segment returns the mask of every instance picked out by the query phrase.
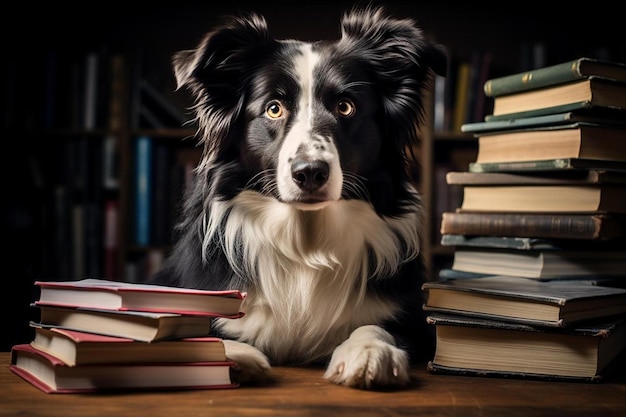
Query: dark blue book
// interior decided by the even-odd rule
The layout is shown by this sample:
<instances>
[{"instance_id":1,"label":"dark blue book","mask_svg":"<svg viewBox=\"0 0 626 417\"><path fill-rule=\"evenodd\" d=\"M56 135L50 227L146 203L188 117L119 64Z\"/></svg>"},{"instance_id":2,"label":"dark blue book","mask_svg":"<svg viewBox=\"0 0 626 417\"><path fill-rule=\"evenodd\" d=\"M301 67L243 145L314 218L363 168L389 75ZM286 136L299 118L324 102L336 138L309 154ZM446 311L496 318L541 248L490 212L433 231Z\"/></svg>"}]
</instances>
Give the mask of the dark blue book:
<instances>
[{"instance_id":1,"label":"dark blue book","mask_svg":"<svg viewBox=\"0 0 626 417\"><path fill-rule=\"evenodd\" d=\"M135 214L134 218L135 222L135 243L138 245L147 245L151 243L151 238L152 194L153 190L152 181L152 169L153 139L146 136L141 136L136 139L135 144L135 177L134 179L135 185L134 189L135 193L134 204L135 202Z\"/></svg>"}]
</instances>

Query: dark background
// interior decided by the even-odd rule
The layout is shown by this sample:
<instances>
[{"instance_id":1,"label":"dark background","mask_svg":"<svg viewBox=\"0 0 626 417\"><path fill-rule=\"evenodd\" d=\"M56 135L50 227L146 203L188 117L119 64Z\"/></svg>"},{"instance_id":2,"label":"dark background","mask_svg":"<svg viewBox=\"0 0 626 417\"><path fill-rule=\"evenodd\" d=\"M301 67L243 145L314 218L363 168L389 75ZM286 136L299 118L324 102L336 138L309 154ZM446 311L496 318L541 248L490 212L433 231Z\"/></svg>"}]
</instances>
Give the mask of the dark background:
<instances>
[{"instance_id":1,"label":"dark background","mask_svg":"<svg viewBox=\"0 0 626 417\"><path fill-rule=\"evenodd\" d=\"M28 321L33 314L28 304L35 299L33 281L48 277L41 253L49 238L40 226L41 201L38 175L46 175L32 170L32 160L43 152L41 142L33 139L39 126L33 121L42 96L39 63L48 50L55 49L66 55L83 54L87 51L103 49L141 55L143 68L164 93L183 108L190 104L184 92L175 93L170 61L172 54L179 50L193 48L201 37L226 14L239 11L256 11L266 16L274 37L307 40L339 38L339 22L341 15L356 3L347 1L285 2L236 1L218 2L175 1L165 6L139 6L130 1L96 2L71 7L49 2L41 6L28 2L15 3L3 12L2 35L2 98L10 89L20 96L20 108L9 111L3 105L2 124L1 179L2 201L0 205L3 267L1 297L3 327L0 339L0 349L9 350L12 345L30 341ZM431 38L447 47L451 55L459 59L469 59L474 50L490 50L494 55L493 74L505 74L524 69L520 55L523 45L535 42L544 42L548 50L546 65L582 56L595 56L626 62L626 44L622 13L606 2L586 3L584 9L567 2L560 4L541 2L506 2L499 6L478 5L474 2L394 2L372 3L385 5L391 15L415 19Z\"/></svg>"}]
</instances>

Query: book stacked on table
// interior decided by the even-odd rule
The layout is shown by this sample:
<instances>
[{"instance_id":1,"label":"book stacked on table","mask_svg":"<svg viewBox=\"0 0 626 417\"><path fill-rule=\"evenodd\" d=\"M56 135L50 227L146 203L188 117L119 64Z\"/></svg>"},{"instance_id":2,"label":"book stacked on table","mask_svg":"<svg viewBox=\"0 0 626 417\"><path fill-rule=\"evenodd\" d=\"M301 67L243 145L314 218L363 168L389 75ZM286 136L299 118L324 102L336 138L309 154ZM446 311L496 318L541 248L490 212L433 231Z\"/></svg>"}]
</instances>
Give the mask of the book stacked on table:
<instances>
[{"instance_id":1,"label":"book stacked on table","mask_svg":"<svg viewBox=\"0 0 626 417\"><path fill-rule=\"evenodd\" d=\"M494 99L493 113L480 122L465 124L461 129L478 137L478 154L466 172L447 172L446 184L461 188L463 199L456 211L442 213L441 224L442 245L455 247L451 266L440 271L437 280L424 284L428 299L423 308L429 313L428 322L436 327L437 343L435 355L429 365L430 372L598 381L613 370L626 346L626 130L626 65L581 58L569 62L489 80L484 85L485 95Z\"/></svg>"},{"instance_id":2,"label":"book stacked on table","mask_svg":"<svg viewBox=\"0 0 626 417\"><path fill-rule=\"evenodd\" d=\"M235 363L227 359L222 339L211 336L212 319L220 317L236 319L244 316L241 307L247 295L237 290L221 291L209 291L94 279L75 281L36 281L41 294L32 306L40 310L40 322L31 322L35 335L31 343L12 346L11 370L25 380L46 393L72 393L110 390L183 389L203 389L236 388L238 384L232 372Z\"/></svg>"}]
</instances>

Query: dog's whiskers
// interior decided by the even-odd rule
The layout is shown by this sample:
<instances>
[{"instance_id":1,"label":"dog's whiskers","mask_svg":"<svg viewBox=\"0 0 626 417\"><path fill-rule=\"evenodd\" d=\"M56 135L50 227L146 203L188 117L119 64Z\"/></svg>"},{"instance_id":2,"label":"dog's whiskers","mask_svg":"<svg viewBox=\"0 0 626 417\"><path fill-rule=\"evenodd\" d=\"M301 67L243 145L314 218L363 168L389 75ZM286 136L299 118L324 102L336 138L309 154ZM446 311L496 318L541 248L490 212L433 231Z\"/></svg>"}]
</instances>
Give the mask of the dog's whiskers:
<instances>
[{"instance_id":1,"label":"dog's whiskers","mask_svg":"<svg viewBox=\"0 0 626 417\"><path fill-rule=\"evenodd\" d=\"M253 189L259 191L263 195L270 196L274 196L277 186L273 174L275 170L271 169L266 169L256 174L246 183L245 188L248 189Z\"/></svg>"},{"instance_id":2,"label":"dog's whiskers","mask_svg":"<svg viewBox=\"0 0 626 417\"><path fill-rule=\"evenodd\" d=\"M344 181L342 195L345 198L356 197L361 200L370 201L369 193L363 182L367 180L363 176L350 172L344 172Z\"/></svg>"}]
</instances>

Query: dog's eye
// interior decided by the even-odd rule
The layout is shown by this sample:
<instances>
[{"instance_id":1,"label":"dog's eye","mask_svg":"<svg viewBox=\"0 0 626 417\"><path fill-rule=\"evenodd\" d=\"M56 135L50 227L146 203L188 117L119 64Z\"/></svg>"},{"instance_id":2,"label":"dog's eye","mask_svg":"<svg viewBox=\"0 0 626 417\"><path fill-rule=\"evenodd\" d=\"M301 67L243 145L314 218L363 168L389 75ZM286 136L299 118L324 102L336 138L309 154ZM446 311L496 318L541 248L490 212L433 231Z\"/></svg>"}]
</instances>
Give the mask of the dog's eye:
<instances>
[{"instance_id":1,"label":"dog's eye","mask_svg":"<svg viewBox=\"0 0 626 417\"><path fill-rule=\"evenodd\" d=\"M342 117L351 117L355 114L356 110L356 108L354 104L351 100L345 99L341 99L336 105L336 106L335 110L338 115Z\"/></svg>"},{"instance_id":2,"label":"dog's eye","mask_svg":"<svg viewBox=\"0 0 626 417\"><path fill-rule=\"evenodd\" d=\"M284 112L283 107L281 103L277 101L271 101L267 106L265 111L267 116L272 119L277 119L283 116Z\"/></svg>"}]
</instances>

